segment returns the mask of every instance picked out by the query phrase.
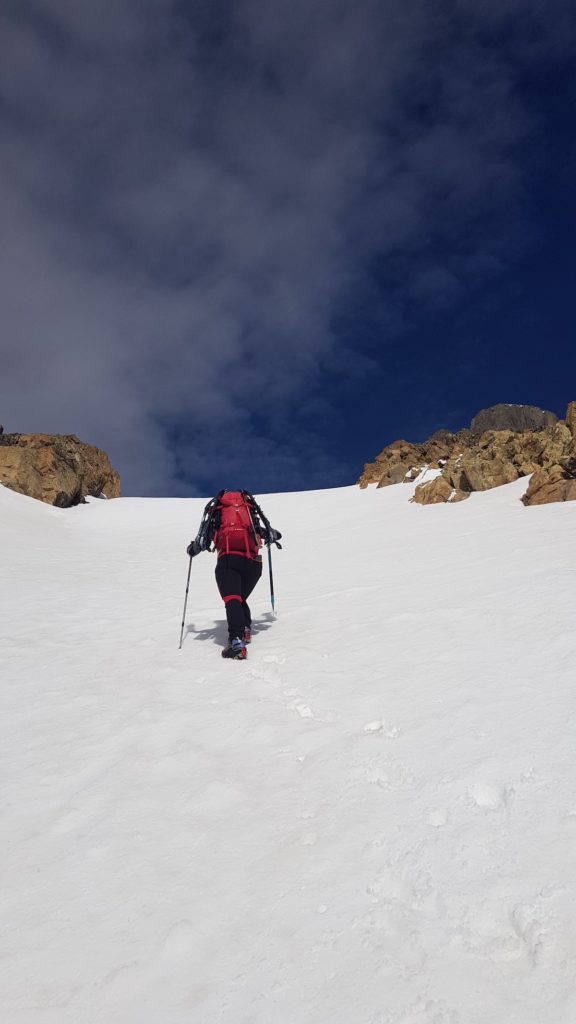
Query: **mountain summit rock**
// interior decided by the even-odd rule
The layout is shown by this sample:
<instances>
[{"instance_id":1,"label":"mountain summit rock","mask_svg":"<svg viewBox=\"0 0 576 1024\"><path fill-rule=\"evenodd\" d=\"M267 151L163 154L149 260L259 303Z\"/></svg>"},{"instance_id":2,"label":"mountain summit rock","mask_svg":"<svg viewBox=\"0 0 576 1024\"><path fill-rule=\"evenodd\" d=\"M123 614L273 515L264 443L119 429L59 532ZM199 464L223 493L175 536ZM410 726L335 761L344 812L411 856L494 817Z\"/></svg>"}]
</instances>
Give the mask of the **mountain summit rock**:
<instances>
[{"instance_id":1,"label":"mountain summit rock","mask_svg":"<svg viewBox=\"0 0 576 1024\"><path fill-rule=\"evenodd\" d=\"M497 431L508 430L515 432L532 431L538 431L557 422L558 418L554 413L532 406L526 405L498 404L489 408L482 410L472 418L470 428L473 433L483 433L489 430Z\"/></svg>"}]
</instances>

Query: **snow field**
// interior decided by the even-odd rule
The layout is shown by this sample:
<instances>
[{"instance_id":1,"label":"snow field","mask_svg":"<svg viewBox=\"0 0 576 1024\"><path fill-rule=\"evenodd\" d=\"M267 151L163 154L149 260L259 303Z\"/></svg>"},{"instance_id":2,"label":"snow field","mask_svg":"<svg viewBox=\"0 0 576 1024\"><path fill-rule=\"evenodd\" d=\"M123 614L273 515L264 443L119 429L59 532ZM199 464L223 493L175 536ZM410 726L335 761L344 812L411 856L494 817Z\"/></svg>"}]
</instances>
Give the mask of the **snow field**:
<instances>
[{"instance_id":1,"label":"snow field","mask_svg":"<svg viewBox=\"0 0 576 1024\"><path fill-rule=\"evenodd\" d=\"M284 551L273 553L278 616L271 614L266 571L251 601L256 632L247 663L221 661L225 614L213 580L214 558L204 554L193 562L185 641L178 647L187 565L185 546L196 530L204 500L121 499L69 510L52 509L0 488L2 730L3 832L2 993L9 1024L493 1024L572 1024L576 1020L575 549L576 505L523 509L524 480L451 507L409 505L412 485L267 496L261 505L284 536Z\"/></svg>"}]
</instances>

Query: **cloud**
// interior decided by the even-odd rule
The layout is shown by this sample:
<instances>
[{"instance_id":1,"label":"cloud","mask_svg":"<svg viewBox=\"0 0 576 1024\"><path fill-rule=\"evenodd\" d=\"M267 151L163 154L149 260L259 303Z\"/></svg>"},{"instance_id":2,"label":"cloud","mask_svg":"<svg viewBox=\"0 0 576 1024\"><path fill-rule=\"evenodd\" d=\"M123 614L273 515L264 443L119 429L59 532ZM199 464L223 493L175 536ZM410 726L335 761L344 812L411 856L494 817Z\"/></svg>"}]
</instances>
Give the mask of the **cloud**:
<instances>
[{"instance_id":1,"label":"cloud","mask_svg":"<svg viewBox=\"0 0 576 1024\"><path fill-rule=\"evenodd\" d=\"M327 368L346 364L334 321L377 253L379 261L402 262L406 284L393 283L389 302L447 302L466 282L467 267L498 264L498 255L476 223L520 186L515 149L532 124L515 91L514 46L531 57L561 47L550 5L489 4L462 0L453 7L381 0L241 0L200 5L164 0L6 0L0 15L0 111L4 125L4 160L0 173L2 353L1 412L6 428L76 433L108 450L122 473L126 493L177 493L201 489L220 472L249 472L256 458L270 488L325 481L333 465L320 438L336 411L318 398ZM456 266L439 263L436 238L457 252ZM507 47L497 48L485 35L505 22Z\"/></svg>"}]
</instances>

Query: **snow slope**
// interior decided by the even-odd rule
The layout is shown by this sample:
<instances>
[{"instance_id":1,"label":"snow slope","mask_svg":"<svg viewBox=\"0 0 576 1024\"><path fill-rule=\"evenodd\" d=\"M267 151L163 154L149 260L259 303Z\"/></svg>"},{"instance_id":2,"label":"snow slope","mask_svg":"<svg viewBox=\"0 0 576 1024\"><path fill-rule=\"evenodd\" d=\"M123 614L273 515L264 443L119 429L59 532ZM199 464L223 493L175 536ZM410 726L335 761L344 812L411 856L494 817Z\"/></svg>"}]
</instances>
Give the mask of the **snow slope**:
<instances>
[{"instance_id":1,"label":"snow slope","mask_svg":"<svg viewBox=\"0 0 576 1024\"><path fill-rule=\"evenodd\" d=\"M121 499L68 510L52 509L0 487L0 665L2 677L1 771L3 795L2 1020L14 1024L569 1024L576 1022L576 547L576 503L523 509L521 481L454 506L419 507L408 503L411 486L268 496L262 506L285 537L285 549L274 556L278 616L272 617L265 577L251 602L258 629L246 663L222 662L223 611L213 580L214 558L204 554L193 563L186 639L180 652L178 642L187 567L185 549L205 503L198 500Z\"/></svg>"}]
</instances>

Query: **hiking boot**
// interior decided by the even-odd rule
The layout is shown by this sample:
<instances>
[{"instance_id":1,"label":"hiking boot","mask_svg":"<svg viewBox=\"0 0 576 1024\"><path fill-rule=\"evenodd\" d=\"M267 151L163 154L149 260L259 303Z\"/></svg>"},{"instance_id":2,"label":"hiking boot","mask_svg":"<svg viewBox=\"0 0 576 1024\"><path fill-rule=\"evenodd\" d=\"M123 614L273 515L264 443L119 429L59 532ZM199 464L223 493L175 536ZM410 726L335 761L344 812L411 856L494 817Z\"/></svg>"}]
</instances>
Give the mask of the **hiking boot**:
<instances>
[{"instance_id":1,"label":"hiking boot","mask_svg":"<svg viewBox=\"0 0 576 1024\"><path fill-rule=\"evenodd\" d=\"M231 659L240 660L246 659L247 655L246 647L243 641L239 638L231 639L222 652L222 657Z\"/></svg>"},{"instance_id":2,"label":"hiking boot","mask_svg":"<svg viewBox=\"0 0 576 1024\"><path fill-rule=\"evenodd\" d=\"M249 626L245 626L244 633L244 643L246 644L250 644L251 642L251 627Z\"/></svg>"}]
</instances>

